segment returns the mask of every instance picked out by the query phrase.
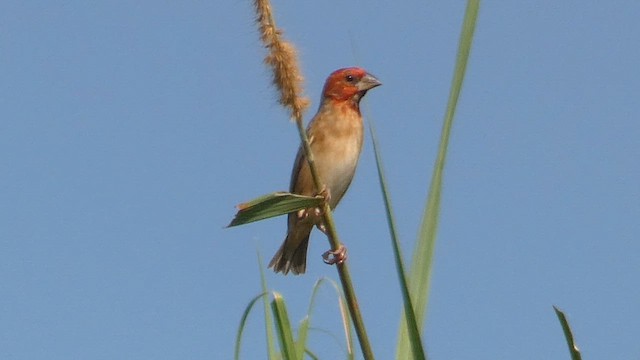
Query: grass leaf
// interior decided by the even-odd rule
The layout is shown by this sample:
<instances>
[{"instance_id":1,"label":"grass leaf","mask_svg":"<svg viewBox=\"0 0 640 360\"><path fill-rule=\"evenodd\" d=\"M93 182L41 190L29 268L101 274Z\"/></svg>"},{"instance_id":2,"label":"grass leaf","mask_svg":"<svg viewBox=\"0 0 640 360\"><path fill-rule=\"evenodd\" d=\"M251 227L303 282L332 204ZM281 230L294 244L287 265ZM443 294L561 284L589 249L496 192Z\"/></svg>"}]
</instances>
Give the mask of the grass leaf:
<instances>
[{"instance_id":1,"label":"grass leaf","mask_svg":"<svg viewBox=\"0 0 640 360\"><path fill-rule=\"evenodd\" d=\"M303 209L311 208L321 206L323 199L321 196L312 197L288 193L289 192L275 192L260 197L246 203L241 204L237 206L238 210L234 218L227 227L232 227L286 214Z\"/></svg>"},{"instance_id":2,"label":"grass leaf","mask_svg":"<svg viewBox=\"0 0 640 360\"><path fill-rule=\"evenodd\" d=\"M373 123L370 119L369 126L375 157L380 185L384 201L387 219L395 257L396 269L400 282L403 299L404 315L405 322L404 323L408 325L407 330L414 358L422 360L426 359L426 355L423 347L415 313L410 294L404 265L399 240L397 233L394 216L383 167L381 155L379 151L377 138Z\"/></svg>"},{"instance_id":3,"label":"grass leaf","mask_svg":"<svg viewBox=\"0 0 640 360\"><path fill-rule=\"evenodd\" d=\"M236 338L235 346L234 359L238 360L240 354L242 334L244 330L248 316L256 302L261 298L266 298L267 293L261 293L253 298L249 303L245 309L242 316L238 330Z\"/></svg>"},{"instance_id":4,"label":"grass leaf","mask_svg":"<svg viewBox=\"0 0 640 360\"><path fill-rule=\"evenodd\" d=\"M338 298L338 302L343 328L345 334L346 346L347 346L346 350L347 360L354 360L355 356L354 351L354 343L353 330L351 326L352 322L349 314L348 307L344 294L338 284L334 281L330 279L326 279L333 287L336 292Z\"/></svg>"},{"instance_id":5,"label":"grass leaf","mask_svg":"<svg viewBox=\"0 0 640 360\"><path fill-rule=\"evenodd\" d=\"M299 342L304 339L305 343L308 331L309 321L318 291L321 285L326 282L332 285L336 292L343 328L345 333L346 351L346 359L353 360L355 356L353 349L353 337L351 325L351 319L349 315L348 309L344 295L339 286L335 281L329 278L322 277L314 285L311 299L308 311L308 313L300 327L299 334ZM339 342L339 338L333 334L329 334L332 336ZM300 354L301 344L298 344L298 352ZM305 350L308 351L305 344Z\"/></svg>"},{"instance_id":6,"label":"grass leaf","mask_svg":"<svg viewBox=\"0 0 640 360\"><path fill-rule=\"evenodd\" d=\"M581 354L579 349L574 339L573 334L567 319L564 313L557 307L553 306L555 312L561 324L571 356L572 360L581 360Z\"/></svg>"},{"instance_id":7,"label":"grass leaf","mask_svg":"<svg viewBox=\"0 0 640 360\"><path fill-rule=\"evenodd\" d=\"M272 360L281 359L275 345L274 325L273 320L272 314L269 308L269 300L267 296L263 296L264 316L264 320L267 346L268 354L268 359ZM262 258L258 252L258 261L261 279L261 286L263 294L267 294L268 290Z\"/></svg>"},{"instance_id":8,"label":"grass leaf","mask_svg":"<svg viewBox=\"0 0 640 360\"><path fill-rule=\"evenodd\" d=\"M293 334L293 330L291 326L286 308L286 304L281 294L277 292L273 292L273 299L271 303L271 307L276 321L278 337L280 342L281 351L285 360L298 360L302 358L298 356Z\"/></svg>"},{"instance_id":9,"label":"grass leaf","mask_svg":"<svg viewBox=\"0 0 640 360\"><path fill-rule=\"evenodd\" d=\"M302 355L306 350L306 344L307 342L311 316L314 307L315 301L319 288L323 281L323 277L314 284L311 297L309 306L305 318L301 322L298 332L298 340L296 341L297 353Z\"/></svg>"},{"instance_id":10,"label":"grass leaf","mask_svg":"<svg viewBox=\"0 0 640 360\"><path fill-rule=\"evenodd\" d=\"M448 145L454 117L463 82L479 8L479 0L468 0L459 43L457 58L439 145L438 153L433 172L426 207L413 256L409 281L409 285L419 327L422 327L426 312L429 294L430 277L439 217L443 175ZM412 359L404 317L401 322L396 359Z\"/></svg>"}]
</instances>

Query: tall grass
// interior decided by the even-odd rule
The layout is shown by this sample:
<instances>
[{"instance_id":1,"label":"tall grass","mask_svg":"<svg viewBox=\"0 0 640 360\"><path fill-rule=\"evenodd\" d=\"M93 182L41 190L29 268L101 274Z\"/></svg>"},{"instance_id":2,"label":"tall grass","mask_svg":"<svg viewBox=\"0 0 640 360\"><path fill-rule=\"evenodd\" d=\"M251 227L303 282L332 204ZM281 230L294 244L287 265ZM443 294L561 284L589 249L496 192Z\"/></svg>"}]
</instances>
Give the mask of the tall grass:
<instances>
[{"instance_id":1,"label":"tall grass","mask_svg":"<svg viewBox=\"0 0 640 360\"><path fill-rule=\"evenodd\" d=\"M409 284L413 301L416 306L416 315L418 326L422 327L425 319L428 301L432 267L440 212L442 193L442 186L449 142L456 110L462 87L472 43L479 7L479 0L468 0L460 37L456 62L442 129L437 157L435 161L427 200L413 255ZM397 352L397 359L410 359L409 337L407 333L406 320L402 317L399 333Z\"/></svg>"},{"instance_id":2,"label":"tall grass","mask_svg":"<svg viewBox=\"0 0 640 360\"><path fill-rule=\"evenodd\" d=\"M370 127L382 196L384 201L399 282L403 297L403 310L401 314L396 354L396 359L426 359L422 330L426 317L432 266L438 226L447 153L457 106L461 92L479 10L480 0L468 0L459 41L458 52L444 117L437 156L434 162L429 191L411 262L411 269L407 273L395 223L392 204L375 129L370 119ZM262 289L261 293L252 299L243 314L237 336L235 358L239 359L243 330L249 314L259 300L263 299L267 342L268 359L301 359L306 356L314 359L319 358L308 348L309 330L317 290L324 282L330 282L336 290L346 343L345 358L354 359L352 328L353 324L364 359L373 359L374 355L369 342L346 263L337 266L341 287L327 279L321 279L314 285L308 312L300 324L296 333L290 321L284 297L277 292L268 290L261 260L259 260ZM303 122L303 115L310 101L302 94L303 78L297 62L297 53L294 45L284 40L282 31L276 27L269 0L254 0L256 12L256 21L262 42L268 51L264 62L272 69L274 84L280 95L279 102L290 111L291 117L297 126L301 142L318 192L322 191L322 185L318 177ZM286 193L273 193L240 205L238 213L230 226L240 225L314 206L324 206L323 216L329 240L334 250L340 248L340 242L328 203L316 197L307 197ZM564 314L556 308L556 313L561 323L574 360L581 358ZM275 349L276 340L279 344L280 352Z\"/></svg>"}]
</instances>

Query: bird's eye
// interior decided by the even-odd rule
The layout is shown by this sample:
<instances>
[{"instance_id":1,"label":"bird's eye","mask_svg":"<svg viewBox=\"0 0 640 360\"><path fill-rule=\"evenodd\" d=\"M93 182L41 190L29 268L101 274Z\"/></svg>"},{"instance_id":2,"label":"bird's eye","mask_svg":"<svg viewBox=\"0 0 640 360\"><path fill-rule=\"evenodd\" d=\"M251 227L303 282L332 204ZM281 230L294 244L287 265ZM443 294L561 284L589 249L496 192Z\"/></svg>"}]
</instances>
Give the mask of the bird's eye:
<instances>
[{"instance_id":1,"label":"bird's eye","mask_svg":"<svg viewBox=\"0 0 640 360\"><path fill-rule=\"evenodd\" d=\"M352 83L355 81L355 77L352 75L346 75L346 77L345 78L347 82Z\"/></svg>"}]
</instances>

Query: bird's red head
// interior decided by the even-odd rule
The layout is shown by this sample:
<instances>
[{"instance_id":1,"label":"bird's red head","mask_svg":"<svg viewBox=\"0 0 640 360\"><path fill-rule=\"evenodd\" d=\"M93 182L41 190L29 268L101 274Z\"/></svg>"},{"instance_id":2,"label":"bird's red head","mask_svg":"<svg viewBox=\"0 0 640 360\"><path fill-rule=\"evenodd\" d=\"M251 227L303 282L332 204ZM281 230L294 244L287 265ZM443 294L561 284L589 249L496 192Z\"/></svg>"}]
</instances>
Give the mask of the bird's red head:
<instances>
[{"instance_id":1,"label":"bird's red head","mask_svg":"<svg viewBox=\"0 0 640 360\"><path fill-rule=\"evenodd\" d=\"M381 82L363 69L358 67L353 67L349 68L345 68L334 71L327 79L323 91L323 98L341 101L351 100L357 103L365 95L367 91L377 86L381 85Z\"/></svg>"}]
</instances>

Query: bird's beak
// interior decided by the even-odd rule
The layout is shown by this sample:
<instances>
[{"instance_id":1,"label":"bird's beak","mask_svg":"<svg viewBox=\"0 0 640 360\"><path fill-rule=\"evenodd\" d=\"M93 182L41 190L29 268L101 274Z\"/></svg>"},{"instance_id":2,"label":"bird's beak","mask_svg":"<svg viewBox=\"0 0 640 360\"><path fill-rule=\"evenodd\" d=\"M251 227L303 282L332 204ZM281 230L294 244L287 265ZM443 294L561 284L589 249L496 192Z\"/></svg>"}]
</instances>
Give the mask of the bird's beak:
<instances>
[{"instance_id":1,"label":"bird's beak","mask_svg":"<svg viewBox=\"0 0 640 360\"><path fill-rule=\"evenodd\" d=\"M372 75L368 73L363 77L361 78L357 85L358 89L361 91L366 91L375 87L382 85L382 84L377 78Z\"/></svg>"}]
</instances>

